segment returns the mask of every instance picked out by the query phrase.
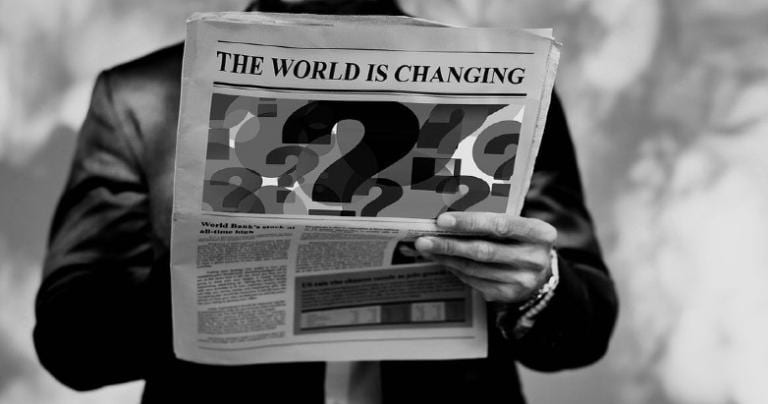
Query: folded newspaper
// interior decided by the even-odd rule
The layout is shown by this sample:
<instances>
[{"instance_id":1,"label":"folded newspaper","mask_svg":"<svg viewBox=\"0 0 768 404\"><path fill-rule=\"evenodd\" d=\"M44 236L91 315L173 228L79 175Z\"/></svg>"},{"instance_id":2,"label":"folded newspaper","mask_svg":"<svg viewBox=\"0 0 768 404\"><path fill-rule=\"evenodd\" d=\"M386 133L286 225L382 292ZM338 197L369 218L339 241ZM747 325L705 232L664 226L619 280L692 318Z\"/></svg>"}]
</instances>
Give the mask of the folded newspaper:
<instances>
[{"instance_id":1,"label":"folded newspaper","mask_svg":"<svg viewBox=\"0 0 768 404\"><path fill-rule=\"evenodd\" d=\"M235 365L271 362L470 358L487 356L486 306L479 295L436 264L416 254L413 243L419 235L440 233L433 219L444 211L486 211L519 214L528 187L545 122L560 49L547 30L455 28L406 17L342 17L248 13L199 13L189 19L183 66L181 105L175 168L171 256L174 344L176 356L192 362Z\"/></svg>"}]
</instances>

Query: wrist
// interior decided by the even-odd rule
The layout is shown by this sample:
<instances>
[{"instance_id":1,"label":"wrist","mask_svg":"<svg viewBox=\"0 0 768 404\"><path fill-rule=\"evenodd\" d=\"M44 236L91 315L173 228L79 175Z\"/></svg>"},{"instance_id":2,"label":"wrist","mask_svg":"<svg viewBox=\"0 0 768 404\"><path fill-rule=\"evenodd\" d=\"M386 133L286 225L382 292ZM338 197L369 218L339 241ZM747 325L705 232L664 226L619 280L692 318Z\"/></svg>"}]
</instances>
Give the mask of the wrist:
<instances>
[{"instance_id":1,"label":"wrist","mask_svg":"<svg viewBox=\"0 0 768 404\"><path fill-rule=\"evenodd\" d=\"M506 338L518 339L525 335L534 325L537 317L547 306L550 301L554 296L558 284L560 279L557 253L553 247L550 251L550 275L546 282L527 300L521 304L499 313L497 317L497 325ZM503 323L507 324L506 328Z\"/></svg>"}]
</instances>

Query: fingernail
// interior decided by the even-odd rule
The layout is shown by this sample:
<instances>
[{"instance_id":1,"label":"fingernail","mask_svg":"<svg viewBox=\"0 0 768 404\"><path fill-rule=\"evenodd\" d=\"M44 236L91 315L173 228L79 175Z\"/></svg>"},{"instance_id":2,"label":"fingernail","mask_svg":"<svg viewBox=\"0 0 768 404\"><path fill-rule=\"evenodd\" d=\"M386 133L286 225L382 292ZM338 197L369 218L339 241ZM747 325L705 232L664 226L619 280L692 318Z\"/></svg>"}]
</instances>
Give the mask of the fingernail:
<instances>
[{"instance_id":1,"label":"fingernail","mask_svg":"<svg viewBox=\"0 0 768 404\"><path fill-rule=\"evenodd\" d=\"M443 214L438 217L437 221L437 225L440 227L452 227L456 224L456 220L452 215L448 214Z\"/></svg>"},{"instance_id":2,"label":"fingernail","mask_svg":"<svg viewBox=\"0 0 768 404\"><path fill-rule=\"evenodd\" d=\"M420 251L426 250L430 250L434 244L432 240L426 237L421 237L417 239L415 243L415 247Z\"/></svg>"}]
</instances>

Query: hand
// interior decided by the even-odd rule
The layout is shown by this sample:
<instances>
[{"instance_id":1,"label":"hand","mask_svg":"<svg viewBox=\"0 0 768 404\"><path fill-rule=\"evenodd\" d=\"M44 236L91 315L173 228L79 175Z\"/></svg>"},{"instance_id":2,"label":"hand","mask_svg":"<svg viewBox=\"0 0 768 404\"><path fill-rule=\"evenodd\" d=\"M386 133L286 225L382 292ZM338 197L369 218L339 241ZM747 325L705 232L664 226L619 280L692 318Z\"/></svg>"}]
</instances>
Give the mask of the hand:
<instances>
[{"instance_id":1,"label":"hand","mask_svg":"<svg viewBox=\"0 0 768 404\"><path fill-rule=\"evenodd\" d=\"M467 233L471 237L426 236L418 238L415 244L418 251L428 258L443 265L465 283L480 292L485 300L491 302L517 303L525 301L541 288L551 274L551 265L550 251L557 239L557 230L551 225L541 220L487 212L453 212L440 215L437 220L437 224L441 229Z\"/></svg>"}]
</instances>

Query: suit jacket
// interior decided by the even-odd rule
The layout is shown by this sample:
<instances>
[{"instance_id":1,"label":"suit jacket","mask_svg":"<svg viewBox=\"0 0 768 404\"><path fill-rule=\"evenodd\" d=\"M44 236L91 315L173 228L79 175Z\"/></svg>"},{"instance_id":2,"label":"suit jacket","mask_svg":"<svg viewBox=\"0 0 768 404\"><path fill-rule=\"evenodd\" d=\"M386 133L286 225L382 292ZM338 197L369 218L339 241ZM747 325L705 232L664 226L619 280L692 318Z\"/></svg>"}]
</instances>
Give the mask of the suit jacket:
<instances>
[{"instance_id":1,"label":"suit jacket","mask_svg":"<svg viewBox=\"0 0 768 404\"><path fill-rule=\"evenodd\" d=\"M101 73L97 80L88 114L80 132L70 175L53 220L42 282L37 298L34 339L40 362L61 382L79 391L134 380L146 380L143 403L186 402L282 402L319 403L323 402L324 363L300 363L226 367L195 364L175 359L171 345L170 291L168 258L175 142L179 104L182 45L177 45ZM574 151L560 102L554 96L523 215L543 219L557 227L561 282L554 298L540 315L533 329L520 340L505 340L491 319L489 357L481 359L433 361L386 361L381 364L384 403L427 402L524 402L517 374L516 363L545 372L584 366L598 360L606 351L617 313L615 290L603 260L584 201ZM489 317L498 307L490 306Z\"/></svg>"}]
</instances>

